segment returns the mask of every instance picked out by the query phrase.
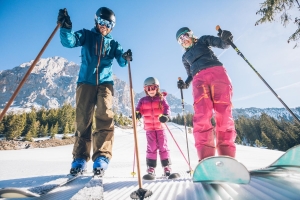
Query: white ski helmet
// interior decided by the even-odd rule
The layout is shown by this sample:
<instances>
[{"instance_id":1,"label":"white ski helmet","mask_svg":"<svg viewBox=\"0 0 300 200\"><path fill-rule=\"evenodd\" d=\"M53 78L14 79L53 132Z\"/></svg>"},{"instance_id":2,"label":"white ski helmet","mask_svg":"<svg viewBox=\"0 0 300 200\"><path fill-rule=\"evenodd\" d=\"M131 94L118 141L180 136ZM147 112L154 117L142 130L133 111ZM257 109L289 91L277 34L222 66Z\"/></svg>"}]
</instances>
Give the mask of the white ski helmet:
<instances>
[{"instance_id":1,"label":"white ski helmet","mask_svg":"<svg viewBox=\"0 0 300 200\"><path fill-rule=\"evenodd\" d=\"M159 86L159 82L158 79L157 79L153 77L149 77L145 79L144 84L144 88L146 86L155 85Z\"/></svg>"}]
</instances>

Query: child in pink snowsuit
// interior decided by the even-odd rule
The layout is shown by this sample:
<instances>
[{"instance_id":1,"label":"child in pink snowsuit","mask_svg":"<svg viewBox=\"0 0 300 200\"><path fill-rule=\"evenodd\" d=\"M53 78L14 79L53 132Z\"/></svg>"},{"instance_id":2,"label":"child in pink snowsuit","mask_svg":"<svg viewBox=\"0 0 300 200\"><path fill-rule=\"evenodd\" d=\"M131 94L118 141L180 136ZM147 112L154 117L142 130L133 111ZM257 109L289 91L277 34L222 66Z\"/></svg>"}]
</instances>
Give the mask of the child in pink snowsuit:
<instances>
[{"instance_id":1,"label":"child in pink snowsuit","mask_svg":"<svg viewBox=\"0 0 300 200\"><path fill-rule=\"evenodd\" d=\"M177 84L179 89L187 89L192 81L193 96L194 102L193 132L199 161L207 157L214 156L216 147L218 155L223 155L235 157L236 149L234 142L236 137L236 133L232 113L232 105L231 101L232 97L232 84L222 63L220 62L211 49L211 47L217 47L223 49L228 48L229 44L225 41L232 40L232 36L231 32L223 30L219 37L206 35L199 38L194 37L192 32L188 27L184 27L177 30L176 37L178 43L186 50L182 57L183 64L186 69L188 77L184 83L181 79ZM214 137L213 127L211 123L211 119L214 113L216 124Z\"/></svg>"},{"instance_id":2,"label":"child in pink snowsuit","mask_svg":"<svg viewBox=\"0 0 300 200\"><path fill-rule=\"evenodd\" d=\"M144 82L144 89L146 96L140 99L136 108L136 113L137 119L140 119L143 115L144 119L144 129L146 130L147 144L147 155L146 153L147 173L155 176L155 168L157 165L157 152L158 150L162 166L164 169L165 176L169 176L171 172L170 164L171 164L168 146L167 143L167 138L165 132L164 132L162 123L168 122L170 113L170 109L165 97L168 94L165 92L160 92L159 87L159 83L157 79L153 77L148 77Z\"/></svg>"}]
</instances>

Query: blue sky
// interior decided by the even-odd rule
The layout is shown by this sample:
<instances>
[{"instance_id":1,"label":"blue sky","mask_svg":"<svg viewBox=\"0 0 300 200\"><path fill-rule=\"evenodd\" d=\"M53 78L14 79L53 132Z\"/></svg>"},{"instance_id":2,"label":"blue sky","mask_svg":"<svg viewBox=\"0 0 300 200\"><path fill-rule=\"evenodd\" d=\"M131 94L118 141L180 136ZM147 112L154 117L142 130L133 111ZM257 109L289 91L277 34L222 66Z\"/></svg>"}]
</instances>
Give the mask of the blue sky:
<instances>
[{"instance_id":1,"label":"blue sky","mask_svg":"<svg viewBox=\"0 0 300 200\"><path fill-rule=\"evenodd\" d=\"M236 45L254 67L276 92L287 105L292 108L300 106L300 55L300 48L293 49L294 44L287 44L287 39L297 28L291 22L285 29L280 23L279 15L276 22L254 26L255 22L261 17L255 14L263 0L240 1L234 0L216 0L212 1L194 0L187 1L169 0L162 1L158 0L147 1L133 0L126 1L116 0L105 1L101 0L96 1L90 0L81 1L77 0L28 0L24 1L16 0L0 0L0 36L1 40L0 57L0 70L11 69L23 63L34 60L56 26L57 13L60 8L67 8L72 21L74 31L84 28L91 29L94 25L94 14L99 7L105 6L110 8L115 12L117 22L112 34L115 39L120 42L125 50L131 49L133 53L133 61L131 65L134 91L139 92L143 90L143 80L150 76L156 77L160 82L161 87L180 98L180 93L176 86L177 78L181 77L185 80L187 76L181 61L181 57L184 52L175 39L175 34L178 29L184 26L191 28L196 36L209 35L217 35L215 25L220 25L222 29L231 31L234 36L234 41ZM242 108L255 107L262 108L283 106L265 85L258 76L234 50L231 48L227 50L213 49L225 66L233 84L234 90L233 102L234 108ZM63 47L60 43L58 31L41 58L60 56L76 63L80 64L80 48L68 49ZM120 68L115 61L113 72L122 80L128 81L128 68ZM192 104L192 89L187 89L184 93L185 102Z\"/></svg>"}]
</instances>

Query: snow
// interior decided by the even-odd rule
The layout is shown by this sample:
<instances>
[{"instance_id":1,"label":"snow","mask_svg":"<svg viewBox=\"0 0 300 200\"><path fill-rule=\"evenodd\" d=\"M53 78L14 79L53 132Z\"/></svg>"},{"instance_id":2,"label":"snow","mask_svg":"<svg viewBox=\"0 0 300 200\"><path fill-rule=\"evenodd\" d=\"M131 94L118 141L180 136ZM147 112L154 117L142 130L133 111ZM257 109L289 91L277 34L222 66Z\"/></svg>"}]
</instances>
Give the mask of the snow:
<instances>
[{"instance_id":1,"label":"snow","mask_svg":"<svg viewBox=\"0 0 300 200\"><path fill-rule=\"evenodd\" d=\"M30 149L0 151L0 188L8 187L31 188L44 184L50 187L60 178L64 178L69 171L72 160L72 151L73 145L66 145L57 147ZM126 191L135 191L138 187L138 178L137 167L135 166L134 171L136 175L132 177L134 157L134 138L132 129L123 129L115 127L115 140L113 150L113 157L103 179L103 191L104 199L129 199L130 194ZM259 148L237 145L237 150L236 159L243 164L250 170L266 167L280 157L285 152ZM181 174L181 178L187 182L190 180L190 175L185 172L190 169L187 163L168 131L166 130L172 163L172 170ZM145 132L140 124L137 128L138 134L138 141L140 170L141 176L145 174L146 168L146 141ZM167 123L169 128L185 157L187 158L187 151L186 136L184 126L180 126L172 123ZM193 169L197 166L197 154L194 147L194 140L192 134L187 133L188 141L190 161ZM77 196L83 195L91 191L85 190L80 190L84 185L88 188L90 178L86 175L86 180L82 179L80 185L74 193L72 199L81 199ZM163 182L150 182L144 181L144 185L148 187L153 186L153 184L163 184ZM159 176L163 172L158 159L158 166L155 173ZM88 161L88 172L92 172L92 161ZM68 190L68 187L63 187L59 190ZM152 189L154 194L156 189ZM185 187L184 184L179 187ZM70 197L65 198L70 199Z\"/></svg>"}]
</instances>

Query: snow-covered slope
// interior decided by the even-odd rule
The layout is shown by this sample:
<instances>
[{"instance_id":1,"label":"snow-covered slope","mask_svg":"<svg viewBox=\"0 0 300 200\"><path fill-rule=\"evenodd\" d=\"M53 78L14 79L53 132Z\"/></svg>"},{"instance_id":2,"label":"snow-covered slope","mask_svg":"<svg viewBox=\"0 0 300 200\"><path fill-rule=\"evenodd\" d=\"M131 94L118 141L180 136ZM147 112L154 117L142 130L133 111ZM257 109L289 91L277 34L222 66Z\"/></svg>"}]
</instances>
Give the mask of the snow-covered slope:
<instances>
[{"instance_id":1,"label":"snow-covered slope","mask_svg":"<svg viewBox=\"0 0 300 200\"><path fill-rule=\"evenodd\" d=\"M169 181L161 179L154 181L142 181L142 187L153 192L151 199L173 199L184 200L207 199L292 199L299 194L300 188L300 177L292 179L288 177L282 179L282 182L276 182L276 178L269 180L262 178L252 178L250 184L246 185L224 184L212 185L197 183L193 183L190 176L186 172L189 168L183 157L169 133L166 132L171 155L173 172L177 172L181 174L181 179L173 181ZM72 145L51 148L4 151L0 151L0 161L1 165L0 182L0 187L23 187L28 188L37 186L46 182L52 181L68 173L72 159ZM132 178L131 171L137 172L137 167L133 168L134 156L134 139L132 129L124 129L116 128L115 135L115 141L113 149L113 158L103 180L103 194L98 199L112 200L119 199L130 199L130 194L138 189L138 184L137 175ZM237 145L237 153L236 158L250 170L264 167L270 164L282 155L284 152ZM59 192L52 193L42 199L70 199L78 193L79 188L87 184L89 179L86 178L59 189ZM184 154L187 158L187 147L185 137L184 127L172 123L168 123L169 128ZM138 142L141 171L142 176L146 170L145 156L146 146L146 141L145 132L140 125L138 127ZM193 140L192 134L188 134L188 140L190 155L191 165L194 169L198 162ZM155 173L159 176L162 172L162 168L158 166ZM88 171L92 171L92 161L88 162ZM82 196L85 190L80 190ZM297 191L293 191L296 187Z\"/></svg>"}]
</instances>

